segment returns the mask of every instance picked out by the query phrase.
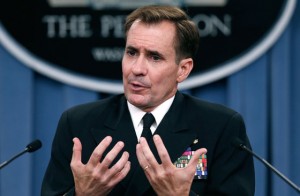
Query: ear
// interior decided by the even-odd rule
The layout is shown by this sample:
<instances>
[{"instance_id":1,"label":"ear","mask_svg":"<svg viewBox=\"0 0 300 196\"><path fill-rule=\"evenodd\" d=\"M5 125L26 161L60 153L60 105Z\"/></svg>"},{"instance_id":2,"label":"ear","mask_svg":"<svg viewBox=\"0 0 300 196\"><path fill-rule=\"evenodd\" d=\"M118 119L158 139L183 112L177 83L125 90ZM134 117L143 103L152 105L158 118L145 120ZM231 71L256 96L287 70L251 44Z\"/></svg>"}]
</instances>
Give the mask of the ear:
<instances>
[{"instance_id":1,"label":"ear","mask_svg":"<svg viewBox=\"0 0 300 196\"><path fill-rule=\"evenodd\" d=\"M192 58L189 58L181 60L179 64L179 68L177 74L177 82L179 83L185 80L189 75L193 67L193 60Z\"/></svg>"}]
</instances>

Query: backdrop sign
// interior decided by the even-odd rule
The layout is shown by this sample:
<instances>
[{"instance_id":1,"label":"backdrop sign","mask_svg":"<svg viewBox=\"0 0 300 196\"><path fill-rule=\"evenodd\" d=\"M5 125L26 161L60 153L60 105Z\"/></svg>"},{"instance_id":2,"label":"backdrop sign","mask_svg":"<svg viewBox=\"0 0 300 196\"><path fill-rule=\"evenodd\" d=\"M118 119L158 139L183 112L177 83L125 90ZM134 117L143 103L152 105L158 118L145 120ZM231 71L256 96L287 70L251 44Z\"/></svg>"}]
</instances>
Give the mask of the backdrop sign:
<instances>
[{"instance_id":1,"label":"backdrop sign","mask_svg":"<svg viewBox=\"0 0 300 196\"><path fill-rule=\"evenodd\" d=\"M148 0L55 0L37 1L31 0L23 1L11 0L2 2L0 8L0 40L7 49L28 66L50 77L66 83L89 89L109 92L113 93L122 91L121 61L124 49L124 30L123 26L126 15L136 8L145 5L159 2L180 7L186 11L198 27L201 37L200 48L194 69L189 79L182 84L180 88L191 88L217 80L242 68L266 51L277 39L289 20L294 8L295 0L187 0L183 1L169 0L154 1Z\"/></svg>"}]
</instances>

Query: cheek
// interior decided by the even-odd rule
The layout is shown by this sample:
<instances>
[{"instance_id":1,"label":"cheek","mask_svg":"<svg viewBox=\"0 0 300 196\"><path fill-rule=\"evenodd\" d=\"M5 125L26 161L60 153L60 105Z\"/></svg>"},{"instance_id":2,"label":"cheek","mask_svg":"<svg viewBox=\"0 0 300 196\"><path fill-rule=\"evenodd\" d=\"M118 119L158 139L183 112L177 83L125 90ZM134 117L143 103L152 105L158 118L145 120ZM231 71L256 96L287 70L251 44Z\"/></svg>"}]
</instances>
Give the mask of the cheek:
<instances>
[{"instance_id":1,"label":"cheek","mask_svg":"<svg viewBox=\"0 0 300 196\"><path fill-rule=\"evenodd\" d=\"M126 61L124 60L122 60L122 72L123 76L129 75L128 74L130 70L129 66L126 66Z\"/></svg>"},{"instance_id":2,"label":"cheek","mask_svg":"<svg viewBox=\"0 0 300 196\"><path fill-rule=\"evenodd\" d=\"M169 73L167 74L163 74L157 75L154 77L152 77L152 81L153 85L157 88L155 89L168 89L173 88L176 83L176 75L173 73L164 71L166 72L163 73ZM162 73L161 71L160 73Z\"/></svg>"}]
</instances>

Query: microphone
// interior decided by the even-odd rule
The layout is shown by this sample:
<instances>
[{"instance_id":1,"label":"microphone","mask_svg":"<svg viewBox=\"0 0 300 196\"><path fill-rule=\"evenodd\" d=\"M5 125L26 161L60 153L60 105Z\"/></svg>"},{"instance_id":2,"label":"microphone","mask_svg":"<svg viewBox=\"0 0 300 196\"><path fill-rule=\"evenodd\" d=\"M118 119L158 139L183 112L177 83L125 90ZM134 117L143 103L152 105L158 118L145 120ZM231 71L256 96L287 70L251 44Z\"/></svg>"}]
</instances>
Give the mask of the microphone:
<instances>
[{"instance_id":1,"label":"microphone","mask_svg":"<svg viewBox=\"0 0 300 196\"><path fill-rule=\"evenodd\" d=\"M35 151L42 147L42 145L41 141L37 139L38 140L35 140L28 144L25 149L21 152L14 156L10 159L0 164L0 169L1 169L5 166L7 165L14 160L25 153L28 152L30 153Z\"/></svg>"},{"instance_id":2,"label":"microphone","mask_svg":"<svg viewBox=\"0 0 300 196\"><path fill-rule=\"evenodd\" d=\"M232 142L232 144L236 147L249 153L252 155L264 164L270 169L274 172L281 178L290 186L295 189L299 194L300 192L300 188L290 180L284 175L280 172L273 166L264 159L259 156L243 144L242 140L241 140L238 138L234 138Z\"/></svg>"}]
</instances>

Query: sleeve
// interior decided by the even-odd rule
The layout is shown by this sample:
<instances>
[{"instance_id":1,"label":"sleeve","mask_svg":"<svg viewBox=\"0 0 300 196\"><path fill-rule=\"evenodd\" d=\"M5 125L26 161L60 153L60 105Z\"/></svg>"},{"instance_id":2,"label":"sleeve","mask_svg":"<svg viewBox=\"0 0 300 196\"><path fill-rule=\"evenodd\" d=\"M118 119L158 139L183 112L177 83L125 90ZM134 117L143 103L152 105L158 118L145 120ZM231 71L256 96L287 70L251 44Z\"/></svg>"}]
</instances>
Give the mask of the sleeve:
<instances>
[{"instance_id":1,"label":"sleeve","mask_svg":"<svg viewBox=\"0 0 300 196\"><path fill-rule=\"evenodd\" d=\"M226 124L222 132L214 150L215 151L211 161L211 167L209 170L210 174L209 175L208 184L205 195L237 195L250 196L254 195L255 189L255 179L253 158L250 154L235 147L232 143L236 137L243 141L247 147L251 148L249 140L246 133L244 122L241 116L237 113L235 113Z\"/></svg>"},{"instance_id":2,"label":"sleeve","mask_svg":"<svg viewBox=\"0 0 300 196\"><path fill-rule=\"evenodd\" d=\"M71 134L70 127L68 121L68 113L64 112L61 117L58 124L54 139L52 144L51 155L49 163L46 171L44 177L41 190L41 196L68 195L74 195L74 181L72 173L70 166L70 160L71 162L73 144L72 140L74 136Z\"/></svg>"}]
</instances>

